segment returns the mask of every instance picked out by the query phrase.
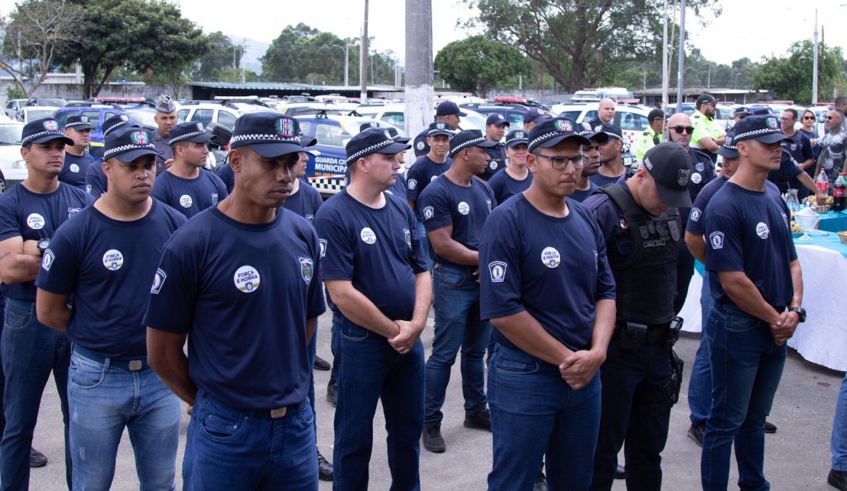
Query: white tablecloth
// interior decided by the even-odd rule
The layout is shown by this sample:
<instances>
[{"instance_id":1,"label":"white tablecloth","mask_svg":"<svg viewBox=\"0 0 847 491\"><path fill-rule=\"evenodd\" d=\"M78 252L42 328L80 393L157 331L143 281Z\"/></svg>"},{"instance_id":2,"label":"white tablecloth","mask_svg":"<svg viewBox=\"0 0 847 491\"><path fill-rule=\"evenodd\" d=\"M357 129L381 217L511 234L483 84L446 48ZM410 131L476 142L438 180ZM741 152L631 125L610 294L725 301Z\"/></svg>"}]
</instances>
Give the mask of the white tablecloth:
<instances>
[{"instance_id":1,"label":"white tablecloth","mask_svg":"<svg viewBox=\"0 0 847 491\"><path fill-rule=\"evenodd\" d=\"M797 252L803 272L804 284L804 298L803 305L807 312L807 321L799 325L793 337L789 340L788 345L796 350L806 359L814 363L839 371L847 371L847 257L836 251L813 245L797 245ZM700 294L703 281L700 273L694 272L687 298L680 315L685 321L682 329L689 332L701 332Z\"/></svg>"}]
</instances>

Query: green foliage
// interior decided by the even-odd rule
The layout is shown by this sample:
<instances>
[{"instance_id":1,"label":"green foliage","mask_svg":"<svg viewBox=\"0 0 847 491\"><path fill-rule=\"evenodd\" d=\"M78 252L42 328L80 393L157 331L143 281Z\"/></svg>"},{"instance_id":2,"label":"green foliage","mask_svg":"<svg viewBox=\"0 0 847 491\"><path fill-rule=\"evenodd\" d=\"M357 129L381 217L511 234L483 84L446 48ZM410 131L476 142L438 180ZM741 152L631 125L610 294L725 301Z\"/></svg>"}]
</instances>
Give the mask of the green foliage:
<instances>
[{"instance_id":1,"label":"green foliage","mask_svg":"<svg viewBox=\"0 0 847 491\"><path fill-rule=\"evenodd\" d=\"M447 44L437 55L434 61L434 65L439 71L439 76L449 83L453 89L464 91L472 91L483 97L506 78L529 73L532 67L530 62L515 48L497 41L490 41L483 36L478 35Z\"/></svg>"},{"instance_id":2,"label":"green foliage","mask_svg":"<svg viewBox=\"0 0 847 491\"><path fill-rule=\"evenodd\" d=\"M276 82L294 82L337 85L342 84L344 79L345 43L349 43L349 84L354 86L359 84L360 44L359 39L342 39L331 33L323 32L301 23L296 26L287 26L271 44L262 59L262 67L263 79ZM390 51L372 54L368 58L369 83L394 85L394 77L395 55Z\"/></svg>"},{"instance_id":3,"label":"green foliage","mask_svg":"<svg viewBox=\"0 0 847 491\"><path fill-rule=\"evenodd\" d=\"M17 85L9 85L6 89L6 95L7 101L14 99L24 99L28 98L28 94Z\"/></svg>"},{"instance_id":4,"label":"green foliage","mask_svg":"<svg viewBox=\"0 0 847 491\"><path fill-rule=\"evenodd\" d=\"M662 24L661 19L662 0L634 0L624 1L602 0L461 0L468 5L480 10L478 21L488 29L488 36L516 46L530 58L539 62L567 91L572 92L613 77L622 63L633 62L661 61ZM709 9L714 17L720 14L719 0L689 0L688 7L699 14Z\"/></svg>"},{"instance_id":5,"label":"green foliage","mask_svg":"<svg viewBox=\"0 0 847 491\"><path fill-rule=\"evenodd\" d=\"M142 72L149 68L154 72L172 73L203 55L209 47L209 40L194 23L182 17L178 6L161 0L90 0L82 3L84 7L85 20L81 45L64 53L62 59L65 64L80 63L84 77L84 97L96 96L109 76L115 68L126 67Z\"/></svg>"},{"instance_id":6,"label":"green foliage","mask_svg":"<svg viewBox=\"0 0 847 491\"><path fill-rule=\"evenodd\" d=\"M206 36L209 43L209 50L203 55L199 59L191 75L193 79L201 81L223 81L222 73L228 69L232 69L234 65L239 67L243 53L243 48L232 43L229 37L219 31L210 34Z\"/></svg>"},{"instance_id":7,"label":"green foliage","mask_svg":"<svg viewBox=\"0 0 847 491\"><path fill-rule=\"evenodd\" d=\"M795 42L788 51L788 56L766 58L763 64L756 71L753 78L753 84L756 89L766 89L771 91L775 98L791 100L799 104L810 104L812 100L812 89L814 58L814 47L811 41L806 40L801 42ZM844 87L843 69L845 61L840 47L830 48L821 43L818 64L818 88L819 100L824 101L828 100L839 87Z\"/></svg>"}]
</instances>

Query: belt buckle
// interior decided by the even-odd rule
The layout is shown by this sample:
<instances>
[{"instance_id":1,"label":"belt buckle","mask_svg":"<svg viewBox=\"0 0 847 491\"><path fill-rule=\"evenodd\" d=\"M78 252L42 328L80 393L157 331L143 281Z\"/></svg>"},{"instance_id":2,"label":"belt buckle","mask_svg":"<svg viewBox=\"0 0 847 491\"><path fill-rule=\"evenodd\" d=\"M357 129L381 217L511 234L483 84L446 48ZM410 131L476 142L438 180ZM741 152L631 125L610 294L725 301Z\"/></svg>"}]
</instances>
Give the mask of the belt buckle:
<instances>
[{"instance_id":1,"label":"belt buckle","mask_svg":"<svg viewBox=\"0 0 847 491\"><path fill-rule=\"evenodd\" d=\"M280 418L285 417L288 408L287 407L283 407L281 408L273 409L270 411L270 415L271 419L276 419Z\"/></svg>"},{"instance_id":2,"label":"belt buckle","mask_svg":"<svg viewBox=\"0 0 847 491\"><path fill-rule=\"evenodd\" d=\"M138 371L142 369L143 368L143 364L142 360L131 360L128 365L129 372L130 371Z\"/></svg>"}]
</instances>

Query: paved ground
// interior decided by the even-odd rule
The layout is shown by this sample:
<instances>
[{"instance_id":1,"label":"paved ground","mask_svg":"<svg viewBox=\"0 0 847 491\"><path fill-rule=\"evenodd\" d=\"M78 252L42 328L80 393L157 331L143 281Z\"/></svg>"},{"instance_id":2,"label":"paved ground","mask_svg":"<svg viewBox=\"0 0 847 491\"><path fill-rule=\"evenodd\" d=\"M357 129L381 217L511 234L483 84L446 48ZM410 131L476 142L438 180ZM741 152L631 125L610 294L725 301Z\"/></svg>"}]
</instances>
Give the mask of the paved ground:
<instances>
[{"instance_id":1,"label":"paved ground","mask_svg":"<svg viewBox=\"0 0 847 491\"><path fill-rule=\"evenodd\" d=\"M843 374L808 363L791 350L770 420L779 426L778 432L766 438L766 474L775 490L832 490L825 482L830 465L829 440L836 398ZM491 433L462 428L463 416L459 372L456 364L448 391L442 432L448 445L447 453L433 454L422 449L421 462L422 488L430 490L486 490L486 477L491 465ZM685 435L688 427L687 379L699 338L684 332L676 350L686 362L686 377L682 400L672 411L671 432L664 454L665 489L684 491L699 489L699 471L700 449ZM51 382L44 395L34 445L51 459L47 467L32 470L31 490L50 491L64 489L64 465L62 456L61 419L56 388ZM333 435L332 424L334 409L324 398L328 372L317 372L318 443L324 454L331 460ZM375 446L371 464L371 488L379 490L390 488L390 477L386 462L384 421L379 413L375 425ZM131 448L126 433L120 449L113 489L119 491L139 489ZM330 316L325 314L320 321L318 354L330 360L329 337ZM183 415L181 444L177 465L177 485L181 487L180 471L188 417ZM430 325L423 337L427 350L431 348L432 330ZM321 482L321 491L331 490L331 484ZM614 487L615 491L626 489L619 480ZM732 483L738 477L733 469Z\"/></svg>"}]
</instances>

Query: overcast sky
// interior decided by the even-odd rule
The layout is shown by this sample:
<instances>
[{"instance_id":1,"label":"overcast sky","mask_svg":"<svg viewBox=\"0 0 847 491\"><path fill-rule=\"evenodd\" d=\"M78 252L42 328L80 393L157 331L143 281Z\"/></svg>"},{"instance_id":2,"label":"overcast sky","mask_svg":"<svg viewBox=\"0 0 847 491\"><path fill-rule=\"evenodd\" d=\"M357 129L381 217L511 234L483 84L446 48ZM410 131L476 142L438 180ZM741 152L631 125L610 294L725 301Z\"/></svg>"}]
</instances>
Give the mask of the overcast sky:
<instances>
[{"instance_id":1,"label":"overcast sky","mask_svg":"<svg viewBox=\"0 0 847 491\"><path fill-rule=\"evenodd\" d=\"M819 9L819 25L825 25L826 43L847 48L847 0L722 0L723 14L704 29L692 14L685 19L694 44L707 58L725 64L745 56L757 62L764 56L784 54L793 41L812 38L814 30L815 8ZM302 22L321 31L330 31L343 38L359 36L364 16L364 0L312 0L293 2L269 2L265 0L239 0L235 3L204 0L182 0L177 2L181 7L183 15L198 24L206 32L221 31L231 36L247 38L270 43L286 25ZM381 51L392 49L402 60L405 40L404 31L405 0L370 0L369 35L375 37L375 47ZM466 19L475 15L458 0L431 0L433 8L433 39L435 52L450 42L464 38L470 33L456 27L456 19ZM0 0L0 14L7 15L14 8L15 0ZM841 20L841 26L836 25L835 20Z\"/></svg>"}]
</instances>

